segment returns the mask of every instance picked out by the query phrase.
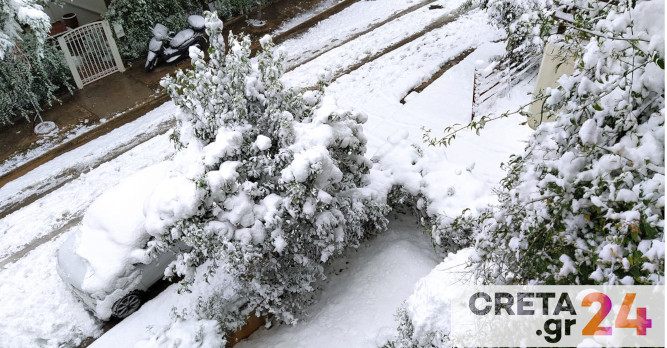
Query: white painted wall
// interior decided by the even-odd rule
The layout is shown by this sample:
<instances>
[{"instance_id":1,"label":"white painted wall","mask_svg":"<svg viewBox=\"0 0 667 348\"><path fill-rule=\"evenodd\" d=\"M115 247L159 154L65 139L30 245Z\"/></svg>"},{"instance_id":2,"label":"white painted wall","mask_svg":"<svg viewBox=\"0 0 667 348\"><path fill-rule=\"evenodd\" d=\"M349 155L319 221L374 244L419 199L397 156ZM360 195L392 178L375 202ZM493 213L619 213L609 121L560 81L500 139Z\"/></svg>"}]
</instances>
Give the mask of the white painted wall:
<instances>
[{"instance_id":1,"label":"white painted wall","mask_svg":"<svg viewBox=\"0 0 667 348\"><path fill-rule=\"evenodd\" d=\"M543 56L539 71L535 88L535 95L542 92L548 87L554 87L558 86L557 80L564 74L572 74L574 71L574 57L561 57L558 46L548 42L545 47ZM550 122L556 120L550 115L542 115L542 102L536 102L530 106L531 117L528 120L528 125L534 129L543 122ZM560 66L557 65L563 62Z\"/></svg>"}]
</instances>

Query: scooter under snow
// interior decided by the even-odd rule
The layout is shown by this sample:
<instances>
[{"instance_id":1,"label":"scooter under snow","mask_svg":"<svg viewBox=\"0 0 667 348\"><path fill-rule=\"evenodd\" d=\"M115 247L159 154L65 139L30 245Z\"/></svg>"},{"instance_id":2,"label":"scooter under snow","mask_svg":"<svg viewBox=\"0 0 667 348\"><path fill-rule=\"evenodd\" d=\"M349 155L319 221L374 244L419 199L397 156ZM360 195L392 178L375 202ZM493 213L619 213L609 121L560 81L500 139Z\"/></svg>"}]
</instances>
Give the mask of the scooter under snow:
<instances>
[{"instance_id":1,"label":"scooter under snow","mask_svg":"<svg viewBox=\"0 0 667 348\"><path fill-rule=\"evenodd\" d=\"M188 22L190 28L182 30L174 35L169 29L158 22L152 30L154 36L149 43L149 50L144 69L148 72L152 71L160 61L170 63L189 56L189 46L197 46L200 50L204 47L207 41L203 33L205 20L202 16L196 15L192 15L188 17Z\"/></svg>"}]
</instances>

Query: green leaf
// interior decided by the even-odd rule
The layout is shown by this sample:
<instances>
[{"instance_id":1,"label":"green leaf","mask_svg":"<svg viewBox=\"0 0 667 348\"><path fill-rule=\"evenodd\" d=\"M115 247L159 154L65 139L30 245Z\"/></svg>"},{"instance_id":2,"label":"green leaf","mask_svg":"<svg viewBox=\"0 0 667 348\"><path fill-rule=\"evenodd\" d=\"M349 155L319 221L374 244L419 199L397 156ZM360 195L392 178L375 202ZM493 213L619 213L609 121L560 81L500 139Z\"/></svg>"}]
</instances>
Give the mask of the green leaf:
<instances>
[{"instance_id":1,"label":"green leaf","mask_svg":"<svg viewBox=\"0 0 667 348\"><path fill-rule=\"evenodd\" d=\"M656 63L660 68L664 70L665 69L664 66L664 59L662 58L658 58L656 61Z\"/></svg>"},{"instance_id":2,"label":"green leaf","mask_svg":"<svg viewBox=\"0 0 667 348\"><path fill-rule=\"evenodd\" d=\"M646 222L644 220L641 224L641 229L647 239L655 239L658 234L658 230Z\"/></svg>"},{"instance_id":3,"label":"green leaf","mask_svg":"<svg viewBox=\"0 0 667 348\"><path fill-rule=\"evenodd\" d=\"M593 106L593 110L594 109L598 111L602 111L602 107L597 103L593 104L592 108Z\"/></svg>"}]
</instances>

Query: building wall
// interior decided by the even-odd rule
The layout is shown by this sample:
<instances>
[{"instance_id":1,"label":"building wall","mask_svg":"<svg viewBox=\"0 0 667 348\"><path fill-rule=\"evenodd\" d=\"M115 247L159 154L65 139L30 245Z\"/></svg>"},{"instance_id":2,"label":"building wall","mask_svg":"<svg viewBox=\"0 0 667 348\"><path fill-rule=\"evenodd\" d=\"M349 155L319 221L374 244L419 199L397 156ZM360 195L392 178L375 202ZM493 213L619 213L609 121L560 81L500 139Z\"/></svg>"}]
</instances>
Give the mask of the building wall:
<instances>
[{"instance_id":1,"label":"building wall","mask_svg":"<svg viewBox=\"0 0 667 348\"><path fill-rule=\"evenodd\" d=\"M539 72L534 94L543 93L549 87L553 88L559 85L557 81L563 74L571 75L574 71L574 57L561 57L560 54L562 54L557 46L551 43L547 43L544 52ZM551 114L542 114L542 106L543 102L536 102L531 105L529 109L531 116L528 120L528 125L534 129L543 122L550 122L555 120Z\"/></svg>"}]
</instances>

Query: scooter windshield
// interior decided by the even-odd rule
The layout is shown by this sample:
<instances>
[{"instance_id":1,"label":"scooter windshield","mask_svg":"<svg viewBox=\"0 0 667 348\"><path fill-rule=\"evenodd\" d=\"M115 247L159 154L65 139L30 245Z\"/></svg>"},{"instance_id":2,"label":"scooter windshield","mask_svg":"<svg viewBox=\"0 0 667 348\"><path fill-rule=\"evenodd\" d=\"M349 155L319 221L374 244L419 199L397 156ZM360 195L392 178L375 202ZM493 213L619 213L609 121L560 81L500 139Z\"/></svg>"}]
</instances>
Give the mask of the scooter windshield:
<instances>
[{"instance_id":1,"label":"scooter windshield","mask_svg":"<svg viewBox=\"0 0 667 348\"><path fill-rule=\"evenodd\" d=\"M163 25L159 23L158 22L152 30L152 32L155 38L159 40L164 40L168 38L169 31L168 28Z\"/></svg>"},{"instance_id":2,"label":"scooter windshield","mask_svg":"<svg viewBox=\"0 0 667 348\"><path fill-rule=\"evenodd\" d=\"M153 37L149 43L149 51L155 52L159 52L162 47L163 43L163 42Z\"/></svg>"}]
</instances>

